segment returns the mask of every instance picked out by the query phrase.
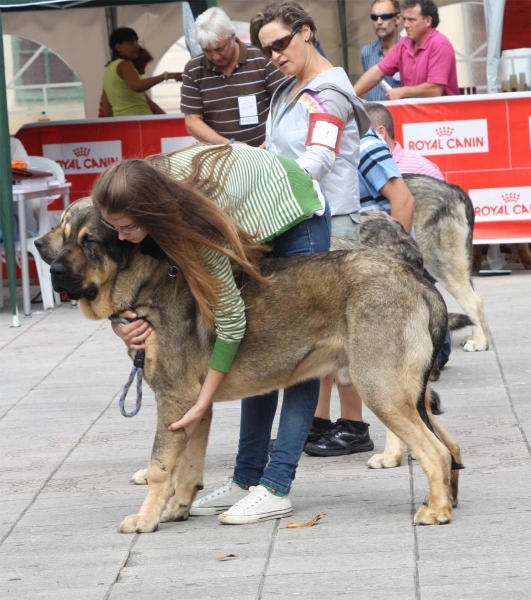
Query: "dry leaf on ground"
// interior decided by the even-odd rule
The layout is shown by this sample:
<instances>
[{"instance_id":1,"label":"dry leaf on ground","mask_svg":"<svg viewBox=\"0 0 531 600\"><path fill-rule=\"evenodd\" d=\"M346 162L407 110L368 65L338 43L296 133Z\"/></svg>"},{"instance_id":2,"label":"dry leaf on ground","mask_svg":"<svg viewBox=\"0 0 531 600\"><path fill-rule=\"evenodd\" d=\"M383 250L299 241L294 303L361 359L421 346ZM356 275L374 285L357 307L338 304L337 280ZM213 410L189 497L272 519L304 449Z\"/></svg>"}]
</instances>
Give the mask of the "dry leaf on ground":
<instances>
[{"instance_id":1,"label":"dry leaf on ground","mask_svg":"<svg viewBox=\"0 0 531 600\"><path fill-rule=\"evenodd\" d=\"M321 519L325 516L324 512L323 514L319 514L310 521L306 523L288 523L285 528L294 528L311 527L314 525Z\"/></svg>"},{"instance_id":2,"label":"dry leaf on ground","mask_svg":"<svg viewBox=\"0 0 531 600\"><path fill-rule=\"evenodd\" d=\"M235 554L228 554L228 555L217 557L216 561L226 561L237 557L236 556Z\"/></svg>"}]
</instances>

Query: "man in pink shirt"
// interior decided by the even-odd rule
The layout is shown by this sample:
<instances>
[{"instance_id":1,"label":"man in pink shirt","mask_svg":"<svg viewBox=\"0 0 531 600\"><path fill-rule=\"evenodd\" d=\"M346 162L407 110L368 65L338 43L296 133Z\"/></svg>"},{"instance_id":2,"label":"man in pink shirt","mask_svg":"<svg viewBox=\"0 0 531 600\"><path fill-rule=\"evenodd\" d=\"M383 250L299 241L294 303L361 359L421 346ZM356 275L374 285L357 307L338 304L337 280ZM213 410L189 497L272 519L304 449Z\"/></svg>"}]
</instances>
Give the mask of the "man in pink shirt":
<instances>
[{"instance_id":1,"label":"man in pink shirt","mask_svg":"<svg viewBox=\"0 0 531 600\"><path fill-rule=\"evenodd\" d=\"M395 135L393 118L389 110L384 105L377 103L369 103L365 105L365 110L371 121L371 127L378 132L387 144L392 153L401 174L409 173L414 174L427 175L444 181L444 176L437 165L424 157L420 155L403 149L401 145L393 139Z\"/></svg>"},{"instance_id":2,"label":"man in pink shirt","mask_svg":"<svg viewBox=\"0 0 531 600\"><path fill-rule=\"evenodd\" d=\"M447 95L455 95L459 93L454 49L448 39L436 30L439 23L438 9L433 0L404 0L402 4L402 14L407 37L403 37L385 58L366 72L354 86L355 93L361 95L379 83L383 78L400 72L402 86L388 90L385 97L389 100L419 97L433 97Z\"/></svg>"}]
</instances>

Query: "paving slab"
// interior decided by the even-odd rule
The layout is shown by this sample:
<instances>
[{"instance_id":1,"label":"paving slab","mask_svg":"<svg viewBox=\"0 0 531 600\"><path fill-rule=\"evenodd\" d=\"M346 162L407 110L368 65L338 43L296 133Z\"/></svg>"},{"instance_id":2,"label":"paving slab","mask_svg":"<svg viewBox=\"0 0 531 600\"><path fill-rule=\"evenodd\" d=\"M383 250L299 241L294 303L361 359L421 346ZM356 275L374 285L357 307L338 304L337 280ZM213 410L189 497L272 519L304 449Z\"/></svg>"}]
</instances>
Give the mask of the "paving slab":
<instances>
[{"instance_id":1,"label":"paving slab","mask_svg":"<svg viewBox=\"0 0 531 600\"><path fill-rule=\"evenodd\" d=\"M531 273L515 269L509 278L474 278L474 284L484 300L492 338L489 352L464 353L458 343L466 331L454 334L452 358L433 387L439 392L445 413L439 419L460 443L466 467L460 478L460 503L448 527L413 527L412 518L427 493L427 481L419 465L406 454L403 465L393 470L367 470L368 454L322 459L302 456L292 492L293 517L244 527L221 526L215 517L191 518L188 522L162 524L156 534L120 535L116 530L123 517L138 510L148 488L130 484L131 475L148 464L157 412L152 392L146 388L142 410L135 419L124 419L118 411L117 396L130 371L130 360L107 323L86 320L67 304L22 320L21 329L12 329L9 308L0 311L0 597L15 600L161 600L181 598L188 600L330 600L359 597L375 600L528 600L531 596L531 534L528 525L531 506ZM238 401L216 405L204 476L205 490L218 486L232 470L237 445L240 409ZM384 449L385 429L369 411L364 411L378 453ZM286 529L287 521L306 522L321 512L326 516L313 528ZM443 292L451 311L460 312L455 300ZM332 417L339 417L338 397L334 391ZM229 561L216 560L229 554L237 555Z\"/></svg>"}]
</instances>

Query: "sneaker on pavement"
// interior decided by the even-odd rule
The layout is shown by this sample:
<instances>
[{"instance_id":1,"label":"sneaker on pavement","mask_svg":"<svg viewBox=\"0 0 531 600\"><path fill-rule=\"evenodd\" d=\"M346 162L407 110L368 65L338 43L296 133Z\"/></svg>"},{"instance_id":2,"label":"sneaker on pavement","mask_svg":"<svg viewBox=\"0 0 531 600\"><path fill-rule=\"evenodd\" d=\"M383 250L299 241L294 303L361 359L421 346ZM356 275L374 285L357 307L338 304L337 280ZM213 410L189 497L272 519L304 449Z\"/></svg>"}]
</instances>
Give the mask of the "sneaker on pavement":
<instances>
[{"instance_id":1,"label":"sneaker on pavement","mask_svg":"<svg viewBox=\"0 0 531 600\"><path fill-rule=\"evenodd\" d=\"M350 421L343 419L339 419L318 441L307 443L303 450L309 455L322 457L347 455L353 453L372 451L374 448L374 444L369 435L369 425L365 423L356 427Z\"/></svg>"},{"instance_id":2,"label":"sneaker on pavement","mask_svg":"<svg viewBox=\"0 0 531 600\"><path fill-rule=\"evenodd\" d=\"M266 487L260 485L255 487L251 487L248 495L238 502L227 511L219 515L218 520L223 524L229 524L236 525L256 523L262 521L290 516L293 512L292 505L288 495L282 496L276 496L270 492Z\"/></svg>"},{"instance_id":3,"label":"sneaker on pavement","mask_svg":"<svg viewBox=\"0 0 531 600\"><path fill-rule=\"evenodd\" d=\"M224 485L207 495L194 501L190 511L190 516L203 516L219 514L231 507L249 494L249 490L241 488L238 484L233 481L232 477L225 478Z\"/></svg>"}]
</instances>

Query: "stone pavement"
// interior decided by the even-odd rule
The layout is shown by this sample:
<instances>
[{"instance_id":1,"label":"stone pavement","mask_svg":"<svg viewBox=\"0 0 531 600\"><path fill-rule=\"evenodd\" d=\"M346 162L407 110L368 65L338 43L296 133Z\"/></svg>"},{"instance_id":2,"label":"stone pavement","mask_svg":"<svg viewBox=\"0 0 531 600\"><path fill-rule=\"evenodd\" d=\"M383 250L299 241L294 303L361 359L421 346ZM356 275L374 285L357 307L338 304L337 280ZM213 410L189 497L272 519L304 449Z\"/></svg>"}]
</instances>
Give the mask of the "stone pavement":
<instances>
[{"instance_id":1,"label":"stone pavement","mask_svg":"<svg viewBox=\"0 0 531 600\"><path fill-rule=\"evenodd\" d=\"M427 480L416 462L409 459L399 469L367 470L367 454L325 459L303 456L292 494L295 513L288 521L306 522L322 511L327 514L314 528L285 529L286 520L239 527L221 526L215 517L193 518L184 523L162 524L156 534L122 535L115 532L123 516L138 510L147 488L128 483L132 473L147 464L154 432L155 406L149 391L139 416L123 419L117 407L117 395L130 370L130 361L107 323L86 321L68 305L23 320L21 329L11 329L9 310L0 311L0 598L16 600L176 600L257 600L362 598L368 600L529 600L531 596L531 447L531 273L516 269L509 277L475 278L475 284L485 301L492 338L490 351L468 355L457 347L462 333L454 335L454 352L436 387L446 412L440 419L461 444L466 470L462 471L460 505L450 526L412 527L412 516L427 492ZM216 406L204 481L206 490L218 485L231 471L238 437L239 403L233 402ZM378 452L384 446L384 427L366 411ZM231 553L236 558L222 562L215 560ZM452 298L449 308L458 309Z\"/></svg>"}]
</instances>

